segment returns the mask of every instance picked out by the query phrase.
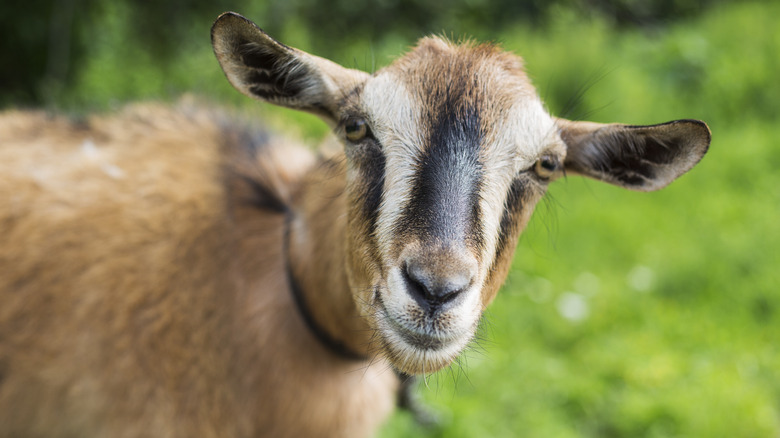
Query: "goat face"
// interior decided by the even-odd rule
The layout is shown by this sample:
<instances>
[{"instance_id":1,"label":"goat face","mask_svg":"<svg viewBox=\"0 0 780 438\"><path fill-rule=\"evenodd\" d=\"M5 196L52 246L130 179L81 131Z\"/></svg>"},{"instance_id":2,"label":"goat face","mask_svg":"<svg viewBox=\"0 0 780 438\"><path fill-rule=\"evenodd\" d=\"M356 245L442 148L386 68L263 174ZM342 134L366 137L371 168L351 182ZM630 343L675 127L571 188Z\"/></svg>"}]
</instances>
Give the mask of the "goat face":
<instances>
[{"instance_id":1,"label":"goat face","mask_svg":"<svg viewBox=\"0 0 780 438\"><path fill-rule=\"evenodd\" d=\"M343 141L347 163L348 231L347 271L356 306L380 339L382 352L398 370L412 374L432 372L450 364L473 337L482 312L495 296L506 275L518 237L549 183L568 170L636 190L653 190L664 186L696 164L709 146L709 130L699 121L681 121L647 127L571 122L549 116L524 73L520 58L489 45L455 45L437 38L424 38L413 51L373 75L348 69L278 43L245 18L228 12L219 18L211 31L215 52L230 82L244 94L280 105L312 112L329 122Z\"/></svg>"},{"instance_id":2,"label":"goat face","mask_svg":"<svg viewBox=\"0 0 780 438\"><path fill-rule=\"evenodd\" d=\"M365 312L380 334L385 348L395 365L408 372L428 372L449 364L472 338L483 309L493 299L505 273L516 242L516 236L544 192L547 182L562 169L565 151L552 118L547 115L526 78L519 59L489 46L455 46L438 39L423 39L416 49L362 84L345 110L343 129L352 132L355 125L367 125L370 132L355 142L346 137L351 189L357 191L351 201L350 221L365 227L365 233L352 233L352 279L359 279L358 290L369 289L373 295L364 298ZM542 159L548 168L538 172L535 163ZM372 255L368 264L364 254Z\"/></svg>"}]
</instances>

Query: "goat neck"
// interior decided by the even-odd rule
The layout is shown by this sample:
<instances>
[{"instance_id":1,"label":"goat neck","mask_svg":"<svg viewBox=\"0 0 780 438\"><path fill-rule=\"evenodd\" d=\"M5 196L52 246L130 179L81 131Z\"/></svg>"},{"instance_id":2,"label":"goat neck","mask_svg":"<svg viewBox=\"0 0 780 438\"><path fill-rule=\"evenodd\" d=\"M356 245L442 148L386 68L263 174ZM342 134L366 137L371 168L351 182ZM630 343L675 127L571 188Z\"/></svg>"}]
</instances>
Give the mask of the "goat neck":
<instances>
[{"instance_id":1,"label":"goat neck","mask_svg":"<svg viewBox=\"0 0 780 438\"><path fill-rule=\"evenodd\" d=\"M364 319L360 317L351 292L346 269L346 224L344 219L346 215L345 174L342 158L335 157L322 160L305 180L295 197L287 222L288 268L291 275L291 292L298 295L300 312L315 336L334 353L348 359L368 358L370 354L371 331Z\"/></svg>"}]
</instances>

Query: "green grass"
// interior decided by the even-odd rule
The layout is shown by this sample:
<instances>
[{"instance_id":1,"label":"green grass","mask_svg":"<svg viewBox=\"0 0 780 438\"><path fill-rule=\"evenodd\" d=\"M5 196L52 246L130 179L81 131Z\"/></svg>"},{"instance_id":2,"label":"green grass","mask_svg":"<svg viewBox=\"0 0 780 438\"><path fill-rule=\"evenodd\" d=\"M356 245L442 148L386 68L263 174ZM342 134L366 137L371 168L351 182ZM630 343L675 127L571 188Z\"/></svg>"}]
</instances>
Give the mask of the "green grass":
<instances>
[{"instance_id":1,"label":"green grass","mask_svg":"<svg viewBox=\"0 0 780 438\"><path fill-rule=\"evenodd\" d=\"M780 248L780 79L780 3L723 4L696 17L653 29L615 29L606 22L580 17L561 8L542 29L521 24L493 35L488 25L474 33L491 36L525 57L530 74L554 114L605 122L656 123L678 118L703 118L714 132L711 150L699 166L663 191L648 194L636 193L575 177L555 183L521 239L509 280L488 313L484 329L487 340L465 354L462 365L429 377L416 391L442 415L442 427L423 430L405 413L397 413L383 431L381 437L780 437ZM133 99L172 99L191 91L257 116L279 129L294 126L297 134L312 140L322 136L326 126L312 117L257 104L239 95L227 84L208 47L208 23L193 23L193 38L184 42L172 62L160 68L142 47L129 43L121 4L106 6L105 21L94 29L92 53L73 87L63 91L59 105L80 111L109 108ZM358 39L337 61L366 70L381 66L413 42L396 35L370 44ZM282 40L305 49L317 31L299 32L292 21ZM559 308L568 304L587 306L581 321L564 319Z\"/></svg>"}]
</instances>

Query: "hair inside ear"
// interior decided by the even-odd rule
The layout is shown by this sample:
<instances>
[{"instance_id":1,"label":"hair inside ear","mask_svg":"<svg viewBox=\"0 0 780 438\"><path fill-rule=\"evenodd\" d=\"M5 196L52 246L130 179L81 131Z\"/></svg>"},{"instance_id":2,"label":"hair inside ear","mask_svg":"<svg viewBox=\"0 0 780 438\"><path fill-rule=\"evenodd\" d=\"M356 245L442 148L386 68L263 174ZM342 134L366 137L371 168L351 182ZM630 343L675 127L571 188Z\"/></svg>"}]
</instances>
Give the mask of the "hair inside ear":
<instances>
[{"instance_id":1,"label":"hair inside ear","mask_svg":"<svg viewBox=\"0 0 780 438\"><path fill-rule=\"evenodd\" d=\"M280 43L269 36L253 23L239 14L227 13L219 17L212 28L212 41L215 53L225 73L232 85L244 93L253 97L287 106L304 109L308 106L306 102L295 98L302 96L308 76L313 73L299 57L304 55Z\"/></svg>"},{"instance_id":2,"label":"hair inside ear","mask_svg":"<svg viewBox=\"0 0 780 438\"><path fill-rule=\"evenodd\" d=\"M708 127L703 122L695 120L680 120L652 126L604 125L587 122L572 122L559 119L558 123L561 128L561 136L568 148L566 163L567 170L634 190L650 191L662 188L692 168L706 154L710 141L710 133Z\"/></svg>"},{"instance_id":3,"label":"hair inside ear","mask_svg":"<svg viewBox=\"0 0 780 438\"><path fill-rule=\"evenodd\" d=\"M215 54L229 82L237 89L246 95L278 105L313 113L321 117L327 122L335 125L338 119L338 105L346 90L350 90L369 77L367 73L344 68L332 62L284 45L274 39L249 20L235 13L228 12L221 15L212 26L212 42Z\"/></svg>"}]
</instances>

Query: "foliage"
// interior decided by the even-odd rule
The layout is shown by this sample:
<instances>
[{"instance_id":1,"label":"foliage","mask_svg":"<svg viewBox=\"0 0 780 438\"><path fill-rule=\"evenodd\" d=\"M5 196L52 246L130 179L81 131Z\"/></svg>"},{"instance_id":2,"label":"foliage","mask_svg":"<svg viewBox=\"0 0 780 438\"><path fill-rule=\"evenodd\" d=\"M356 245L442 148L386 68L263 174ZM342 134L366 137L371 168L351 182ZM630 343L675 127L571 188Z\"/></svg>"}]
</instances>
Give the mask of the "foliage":
<instances>
[{"instance_id":1,"label":"foliage","mask_svg":"<svg viewBox=\"0 0 780 438\"><path fill-rule=\"evenodd\" d=\"M582 3L575 0L454 0L446 2L435 0L338 0L327 2L311 0L169 0L165 1L101 0L11 0L3 4L0 16L0 48L5 55L6 68L0 71L0 106L16 103L57 105L61 102L63 89L70 87L81 74L81 66L94 56L95 38L120 35L124 37L114 49L130 45L145 50L154 60L154 65L165 68L178 58L182 41L202 35L217 15L225 10L237 10L260 21L271 34L294 41L306 29L316 29L316 37L306 41L306 48L338 61L343 50L358 39L365 43L380 43L390 38L410 40L424 33L443 31L471 34L482 38L490 36L494 30L518 23L543 23L547 15L554 14L559 7L575 8L581 14L595 13L609 18L613 23L651 25L694 12L719 0L592 0ZM110 24L117 19L123 21L122 32Z\"/></svg>"},{"instance_id":2,"label":"foliage","mask_svg":"<svg viewBox=\"0 0 780 438\"><path fill-rule=\"evenodd\" d=\"M406 413L396 414L381 436L514 437L780 437L780 290L780 171L780 124L780 56L779 3L719 3L695 15L699 3L682 0L589 2L527 2L460 0L445 8L435 1L384 0L375 4L339 1L322 16L312 0L290 0L284 3L238 2L238 6L200 0L189 10L183 2L136 5L81 0L92 12L74 17L89 23L72 33L80 60L57 91L10 94L5 86L0 103L46 101L72 112L109 108L134 99L173 99L189 91L260 117L278 128L292 123L311 139L319 138L327 128L313 117L260 105L237 94L225 81L208 46L208 28L215 15L231 7L260 22L286 43L330 57L346 65L371 70L381 67L422 34L444 30L502 42L506 48L524 55L533 80L554 114L605 122L654 123L679 118L701 118L709 123L714 135L711 150L698 167L665 190L648 194L633 193L576 177L555 183L522 238L508 281L488 314L482 342L467 353L459 365L429 377L417 392L441 413L442 427L423 431ZM30 36L47 25L30 21ZM643 19L621 19L622 8ZM155 16L142 27L138 17ZM154 47L161 40L172 42L165 47Z\"/></svg>"}]
</instances>

